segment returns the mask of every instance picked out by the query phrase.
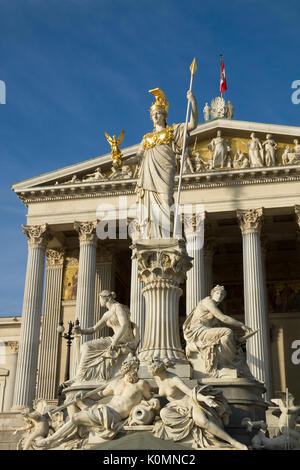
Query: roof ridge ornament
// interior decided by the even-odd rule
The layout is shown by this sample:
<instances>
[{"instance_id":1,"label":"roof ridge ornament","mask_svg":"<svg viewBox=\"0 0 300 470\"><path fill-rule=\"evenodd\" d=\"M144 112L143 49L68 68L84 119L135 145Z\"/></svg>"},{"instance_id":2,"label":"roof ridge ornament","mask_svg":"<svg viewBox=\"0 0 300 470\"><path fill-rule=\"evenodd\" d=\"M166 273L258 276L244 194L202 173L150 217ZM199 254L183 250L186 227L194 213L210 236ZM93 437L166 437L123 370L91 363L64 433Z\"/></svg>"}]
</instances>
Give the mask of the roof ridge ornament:
<instances>
[{"instance_id":1,"label":"roof ridge ornament","mask_svg":"<svg viewBox=\"0 0 300 470\"><path fill-rule=\"evenodd\" d=\"M234 108L230 100L229 100L226 105L224 98L222 96L218 96L211 100L211 104L210 107L206 101L206 103L203 109L204 119L206 121L214 119L223 118L231 119L233 118Z\"/></svg>"}]
</instances>

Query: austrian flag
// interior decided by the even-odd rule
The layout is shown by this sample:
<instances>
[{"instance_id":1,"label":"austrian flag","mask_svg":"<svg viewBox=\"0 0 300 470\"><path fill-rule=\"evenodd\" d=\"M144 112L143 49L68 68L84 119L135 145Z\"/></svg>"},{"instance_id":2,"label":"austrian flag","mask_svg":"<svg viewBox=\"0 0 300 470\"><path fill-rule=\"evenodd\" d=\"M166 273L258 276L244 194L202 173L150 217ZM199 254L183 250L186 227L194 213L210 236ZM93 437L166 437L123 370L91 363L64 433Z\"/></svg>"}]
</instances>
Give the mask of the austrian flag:
<instances>
[{"instance_id":1,"label":"austrian flag","mask_svg":"<svg viewBox=\"0 0 300 470\"><path fill-rule=\"evenodd\" d=\"M221 64L221 71L220 88L220 92L222 93L227 90L226 78L225 73L224 61L222 59Z\"/></svg>"}]
</instances>

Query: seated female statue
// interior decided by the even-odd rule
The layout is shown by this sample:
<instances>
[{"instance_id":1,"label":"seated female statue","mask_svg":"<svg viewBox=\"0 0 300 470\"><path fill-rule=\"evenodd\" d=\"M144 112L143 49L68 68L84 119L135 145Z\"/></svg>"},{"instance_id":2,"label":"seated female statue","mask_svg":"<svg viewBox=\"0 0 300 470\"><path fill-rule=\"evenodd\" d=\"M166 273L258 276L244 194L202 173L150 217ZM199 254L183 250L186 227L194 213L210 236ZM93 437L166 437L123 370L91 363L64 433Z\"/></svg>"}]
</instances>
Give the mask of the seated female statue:
<instances>
[{"instance_id":1,"label":"seated female statue","mask_svg":"<svg viewBox=\"0 0 300 470\"><path fill-rule=\"evenodd\" d=\"M252 329L246 326L241 322L233 318L223 314L218 307L219 303L225 298L226 294L224 287L218 285L212 289L211 295L201 300L186 319L183 325L183 331L186 342L186 355L193 364L194 369L200 371L203 375L217 377L228 375L233 376L229 373L235 370L236 376L245 377L252 377L251 373L244 359L241 344L249 337L255 333ZM234 329L241 330L241 335L234 331Z\"/></svg>"},{"instance_id":2,"label":"seated female statue","mask_svg":"<svg viewBox=\"0 0 300 470\"><path fill-rule=\"evenodd\" d=\"M130 321L130 311L128 307L120 303L115 300L115 293L105 290L100 293L100 305L107 308L107 310L96 324L92 328L81 329L79 325L75 327L74 332L78 335L90 335L101 329L106 325L113 330L113 336L105 337L88 341L82 344L80 352L80 360L75 379L75 383L79 383L93 381L97 382L105 381L112 377L114 371L112 366L116 365L117 359L130 353L134 353L139 343L139 335L137 326Z\"/></svg>"}]
</instances>

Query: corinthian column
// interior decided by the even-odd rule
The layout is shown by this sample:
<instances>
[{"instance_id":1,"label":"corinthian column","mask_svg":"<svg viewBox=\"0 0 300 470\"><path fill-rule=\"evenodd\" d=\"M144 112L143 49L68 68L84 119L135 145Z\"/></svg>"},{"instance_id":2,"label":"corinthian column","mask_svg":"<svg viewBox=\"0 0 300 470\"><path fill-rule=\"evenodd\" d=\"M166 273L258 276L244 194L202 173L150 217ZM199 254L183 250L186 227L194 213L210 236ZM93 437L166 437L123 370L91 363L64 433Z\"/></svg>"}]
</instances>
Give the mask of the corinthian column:
<instances>
[{"instance_id":1,"label":"corinthian column","mask_svg":"<svg viewBox=\"0 0 300 470\"><path fill-rule=\"evenodd\" d=\"M62 283L64 258L64 250L60 249L50 249L46 251L47 258L45 288L42 329L38 368L37 396L49 400L53 401L57 395L56 384L57 363L58 355L58 345L59 339L57 331L57 327L60 320Z\"/></svg>"},{"instance_id":2,"label":"corinthian column","mask_svg":"<svg viewBox=\"0 0 300 470\"><path fill-rule=\"evenodd\" d=\"M79 260L78 281L75 318L79 320L81 329L89 328L93 325L94 317L95 283L96 265L96 250L97 240L96 231L97 221L93 222L75 222L74 227L79 235L80 247ZM73 350L73 373L74 375L77 365L77 361L78 357L75 344ZM93 338L84 335L80 337L79 342L82 343Z\"/></svg>"},{"instance_id":3,"label":"corinthian column","mask_svg":"<svg viewBox=\"0 0 300 470\"><path fill-rule=\"evenodd\" d=\"M45 255L45 251L48 238L47 224L37 226L23 226L23 233L28 237L28 255L23 304L22 315L22 322L20 336L20 345L18 359L14 400L14 409L22 408L31 406L35 395L36 378L41 317Z\"/></svg>"},{"instance_id":4,"label":"corinthian column","mask_svg":"<svg viewBox=\"0 0 300 470\"><path fill-rule=\"evenodd\" d=\"M189 377L190 369L181 346L179 332L179 301L182 291L179 285L185 281L187 271L192 267L191 259L187 254L182 241L172 239L140 240L135 244L135 253L138 263L139 279L144 282L143 294L145 298L146 311L145 316L145 331L142 346L139 355L142 365L148 363L152 358L169 359L175 363L175 373L182 377ZM147 374L146 366L142 373ZM184 364L183 369L180 364Z\"/></svg>"},{"instance_id":5,"label":"corinthian column","mask_svg":"<svg viewBox=\"0 0 300 470\"><path fill-rule=\"evenodd\" d=\"M204 230L205 212L184 216L184 227L187 243L186 247L188 255L193 258L193 267L187 272L186 291L186 313L188 316L196 306L199 301L206 296L205 287L204 248L203 250L204 240Z\"/></svg>"},{"instance_id":6,"label":"corinthian column","mask_svg":"<svg viewBox=\"0 0 300 470\"><path fill-rule=\"evenodd\" d=\"M114 291L115 287L115 263L113 254L109 250L105 248L101 247L100 252L96 259L96 267L95 290L95 295L94 318L94 323L97 323L105 312L107 310L100 306L100 299L99 295L101 291L105 290ZM105 326L105 327L98 331L94 334L95 338L104 337L109 335L109 328Z\"/></svg>"},{"instance_id":7,"label":"corinthian column","mask_svg":"<svg viewBox=\"0 0 300 470\"><path fill-rule=\"evenodd\" d=\"M3 412L10 412L13 402L14 393L15 385L15 381L17 365L18 352L19 348L19 343L15 341L8 341L7 344L11 354L10 361L9 375L7 385L5 390L5 394Z\"/></svg>"},{"instance_id":8,"label":"corinthian column","mask_svg":"<svg viewBox=\"0 0 300 470\"><path fill-rule=\"evenodd\" d=\"M263 208L258 209L242 210L237 210L237 216L242 233L243 241L243 256L244 290L245 324L258 332L247 341L247 361L253 376L263 383L264 383L268 393L270 389L270 369L268 343L268 334L265 299L265 283L262 262L262 255L260 238L260 234L263 217Z\"/></svg>"}]
</instances>

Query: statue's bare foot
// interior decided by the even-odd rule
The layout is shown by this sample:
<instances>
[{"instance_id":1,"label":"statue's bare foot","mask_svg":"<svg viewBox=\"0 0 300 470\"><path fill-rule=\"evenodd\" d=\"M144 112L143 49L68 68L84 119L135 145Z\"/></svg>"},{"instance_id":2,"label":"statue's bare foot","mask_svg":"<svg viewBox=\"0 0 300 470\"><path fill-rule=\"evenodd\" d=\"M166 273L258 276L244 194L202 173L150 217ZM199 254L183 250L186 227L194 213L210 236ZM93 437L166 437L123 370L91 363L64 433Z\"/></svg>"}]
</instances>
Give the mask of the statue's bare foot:
<instances>
[{"instance_id":1,"label":"statue's bare foot","mask_svg":"<svg viewBox=\"0 0 300 470\"><path fill-rule=\"evenodd\" d=\"M244 444L240 443L239 441L233 440L232 440L231 444L236 448L240 450L248 450L248 447Z\"/></svg>"}]
</instances>

